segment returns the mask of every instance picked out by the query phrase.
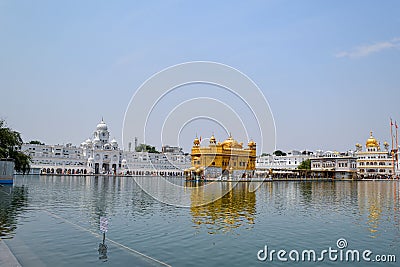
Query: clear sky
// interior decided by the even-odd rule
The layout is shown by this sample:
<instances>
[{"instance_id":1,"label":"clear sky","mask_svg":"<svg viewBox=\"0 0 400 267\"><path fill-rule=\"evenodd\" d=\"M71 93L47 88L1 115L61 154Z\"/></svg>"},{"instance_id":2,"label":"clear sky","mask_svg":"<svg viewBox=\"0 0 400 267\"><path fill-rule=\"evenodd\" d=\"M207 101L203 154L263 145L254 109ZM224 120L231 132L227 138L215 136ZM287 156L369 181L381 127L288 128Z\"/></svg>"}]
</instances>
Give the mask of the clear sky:
<instances>
[{"instance_id":1,"label":"clear sky","mask_svg":"<svg viewBox=\"0 0 400 267\"><path fill-rule=\"evenodd\" d=\"M9 126L21 132L25 141L37 139L50 144L71 142L77 145L90 136L103 115L111 133L120 143L124 114L130 99L139 86L153 74L169 66L188 61L199 60L220 62L232 66L249 76L261 89L269 103L276 122L277 148L284 150L295 149L328 149L345 150L353 148L356 142L364 144L371 129L380 141L390 140L389 118L400 120L400 1L318 1L85 1L0 1L0 82L1 94L0 117L6 120ZM200 135L210 135L213 126L209 125L195 131ZM193 131L187 131L188 136L184 140L192 139ZM185 140L184 149L188 149L192 144ZM202 123L194 123L192 127L202 127ZM226 138L219 133L218 139Z\"/></svg>"}]
</instances>

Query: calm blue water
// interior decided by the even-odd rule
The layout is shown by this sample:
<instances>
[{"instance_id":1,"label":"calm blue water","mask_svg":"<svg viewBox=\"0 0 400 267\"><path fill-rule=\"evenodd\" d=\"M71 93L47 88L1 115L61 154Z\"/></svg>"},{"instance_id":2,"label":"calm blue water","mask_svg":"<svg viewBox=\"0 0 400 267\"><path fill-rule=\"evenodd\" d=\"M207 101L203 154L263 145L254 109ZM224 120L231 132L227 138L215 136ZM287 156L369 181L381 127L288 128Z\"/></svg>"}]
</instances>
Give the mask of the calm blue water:
<instances>
[{"instance_id":1,"label":"calm blue water","mask_svg":"<svg viewBox=\"0 0 400 267\"><path fill-rule=\"evenodd\" d=\"M247 183L240 183L226 196L207 206L187 208L179 208L160 203L142 191L131 177L85 177L17 176L13 187L0 187L0 235L23 266L162 266L162 264L137 253L141 253L173 266L245 266L288 265L293 262L281 262L276 259L263 261L257 260L257 253L267 245L269 250L313 250L319 252L330 247L337 249L336 241L340 238L346 238L348 249L371 250L374 254L395 255L398 263L356 262L329 261L327 255L323 262L298 262L302 266L397 266L400 259L400 183L396 181L369 181L303 182L266 182L255 192L249 192ZM109 220L109 230L106 236L107 253L100 256L98 250L101 239L99 228L99 216L107 216ZM186 184L179 179L175 179L175 183ZM161 179L156 176L147 179ZM193 199L197 197L194 192Z\"/></svg>"}]
</instances>

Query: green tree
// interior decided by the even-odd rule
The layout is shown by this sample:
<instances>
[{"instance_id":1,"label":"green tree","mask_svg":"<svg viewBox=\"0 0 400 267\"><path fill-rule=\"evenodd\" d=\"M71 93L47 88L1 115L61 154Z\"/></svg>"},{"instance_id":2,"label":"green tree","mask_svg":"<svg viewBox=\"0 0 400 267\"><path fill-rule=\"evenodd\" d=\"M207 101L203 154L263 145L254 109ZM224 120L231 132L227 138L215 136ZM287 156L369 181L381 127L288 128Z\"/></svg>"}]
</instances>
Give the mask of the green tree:
<instances>
[{"instance_id":1,"label":"green tree","mask_svg":"<svg viewBox=\"0 0 400 267\"><path fill-rule=\"evenodd\" d=\"M37 140L33 140L28 143L30 144L45 145L45 144Z\"/></svg>"},{"instance_id":2,"label":"green tree","mask_svg":"<svg viewBox=\"0 0 400 267\"><path fill-rule=\"evenodd\" d=\"M135 149L136 152L141 152L141 151L145 152L154 153L160 153L160 152L156 150L154 146L149 145L145 144L142 144L138 145Z\"/></svg>"},{"instance_id":3,"label":"green tree","mask_svg":"<svg viewBox=\"0 0 400 267\"><path fill-rule=\"evenodd\" d=\"M270 154L264 152L264 153L261 154L262 157L266 156L270 156Z\"/></svg>"},{"instance_id":4,"label":"green tree","mask_svg":"<svg viewBox=\"0 0 400 267\"><path fill-rule=\"evenodd\" d=\"M309 170L311 169L311 161L312 160L309 159L305 160L297 167L298 169Z\"/></svg>"},{"instance_id":5,"label":"green tree","mask_svg":"<svg viewBox=\"0 0 400 267\"><path fill-rule=\"evenodd\" d=\"M284 156L288 155L284 152L280 150L277 150L272 153L276 156Z\"/></svg>"},{"instance_id":6,"label":"green tree","mask_svg":"<svg viewBox=\"0 0 400 267\"><path fill-rule=\"evenodd\" d=\"M18 172L29 173L30 169L30 164L31 160L29 156L20 151L19 150L23 142L19 132L13 130L7 127L4 120L0 120L0 158L10 158L14 159L15 165L15 170Z\"/></svg>"}]
</instances>

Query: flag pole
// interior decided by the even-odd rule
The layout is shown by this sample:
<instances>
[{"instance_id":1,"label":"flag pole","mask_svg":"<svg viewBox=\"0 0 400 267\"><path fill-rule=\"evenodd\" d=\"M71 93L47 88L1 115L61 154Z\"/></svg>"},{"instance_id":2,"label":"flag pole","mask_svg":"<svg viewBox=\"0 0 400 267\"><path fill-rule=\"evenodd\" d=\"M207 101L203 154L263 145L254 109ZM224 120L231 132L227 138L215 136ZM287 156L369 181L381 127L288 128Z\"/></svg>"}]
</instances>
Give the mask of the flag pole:
<instances>
[{"instance_id":1,"label":"flag pole","mask_svg":"<svg viewBox=\"0 0 400 267\"><path fill-rule=\"evenodd\" d=\"M398 128L397 121L395 121L396 138L396 143L395 152L396 166L396 170L398 167L398 153L397 155L398 149Z\"/></svg>"},{"instance_id":2,"label":"flag pole","mask_svg":"<svg viewBox=\"0 0 400 267\"><path fill-rule=\"evenodd\" d=\"M396 151L398 148L398 127L397 122L395 122L396 134Z\"/></svg>"},{"instance_id":3,"label":"flag pole","mask_svg":"<svg viewBox=\"0 0 400 267\"><path fill-rule=\"evenodd\" d=\"M390 118L390 125L391 141L392 147L391 151L392 161L392 178L396 177L394 176L395 168L394 170L395 165L394 158L394 148L393 131L393 125L392 118Z\"/></svg>"},{"instance_id":4,"label":"flag pole","mask_svg":"<svg viewBox=\"0 0 400 267\"><path fill-rule=\"evenodd\" d=\"M393 126L393 123L391 117L390 119L390 127L391 125L390 130L391 138L392 152L394 148L393 131L393 128L392 130Z\"/></svg>"}]
</instances>

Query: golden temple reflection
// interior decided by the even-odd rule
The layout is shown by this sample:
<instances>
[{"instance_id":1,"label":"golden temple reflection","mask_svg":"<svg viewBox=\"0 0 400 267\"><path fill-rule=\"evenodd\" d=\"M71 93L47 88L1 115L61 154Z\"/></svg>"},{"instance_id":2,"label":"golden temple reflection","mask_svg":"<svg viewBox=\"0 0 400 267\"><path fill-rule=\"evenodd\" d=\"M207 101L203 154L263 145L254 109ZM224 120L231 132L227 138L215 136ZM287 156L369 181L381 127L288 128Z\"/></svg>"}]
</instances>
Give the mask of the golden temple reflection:
<instances>
[{"instance_id":1,"label":"golden temple reflection","mask_svg":"<svg viewBox=\"0 0 400 267\"><path fill-rule=\"evenodd\" d=\"M228 232L236 228L243 227L251 228L254 223L256 208L256 192L249 190L250 183L217 183L226 188L220 188L224 191L230 191L222 197L213 202L206 205L198 206L199 200L204 199L204 195L206 190L202 184L187 181L186 185L195 187L199 190L193 190L191 197L192 203L191 210L192 220L196 228L200 229L203 227L207 229L209 234L214 234L220 232Z\"/></svg>"},{"instance_id":2,"label":"golden temple reflection","mask_svg":"<svg viewBox=\"0 0 400 267\"><path fill-rule=\"evenodd\" d=\"M379 228L379 222L381 215L382 211L380 207L375 205L376 204L371 204L369 208L368 223L369 227L369 231L370 231L372 235L371 237L376 238L375 233L377 233Z\"/></svg>"},{"instance_id":3,"label":"golden temple reflection","mask_svg":"<svg viewBox=\"0 0 400 267\"><path fill-rule=\"evenodd\" d=\"M385 219L385 212L388 208L387 204L388 205L393 205L394 208L399 205L399 199L395 197L397 193L396 190L396 182L392 183L380 182L376 182L372 183L358 183L358 204L361 215L366 214L366 224L371 238L377 238L381 233L383 229L381 225ZM394 213L394 222L399 226L399 222L396 213Z\"/></svg>"}]
</instances>

